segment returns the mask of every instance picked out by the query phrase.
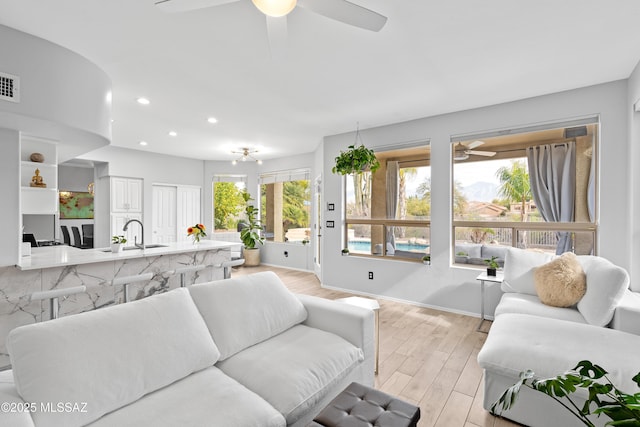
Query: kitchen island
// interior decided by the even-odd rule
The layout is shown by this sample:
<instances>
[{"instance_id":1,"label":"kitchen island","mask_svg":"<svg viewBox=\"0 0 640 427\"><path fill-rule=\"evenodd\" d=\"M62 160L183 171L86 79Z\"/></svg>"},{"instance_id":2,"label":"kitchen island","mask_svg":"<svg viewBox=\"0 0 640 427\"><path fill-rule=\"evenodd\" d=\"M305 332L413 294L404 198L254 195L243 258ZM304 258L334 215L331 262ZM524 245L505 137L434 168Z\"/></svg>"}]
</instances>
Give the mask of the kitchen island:
<instances>
[{"instance_id":1,"label":"kitchen island","mask_svg":"<svg viewBox=\"0 0 640 427\"><path fill-rule=\"evenodd\" d=\"M48 320L50 315L48 301L31 301L31 294L35 292L85 286L87 291L59 299L59 316L65 316L124 302L124 286L113 286L112 279L151 273L151 279L129 284L129 299L134 300L180 287L180 276L174 273L175 268L205 264L205 269L185 274L185 284L202 283L223 278L222 263L231 259L231 249L239 243L204 240L195 245L190 242L170 243L157 247L141 249L131 247L119 253L112 253L108 248L82 249L63 245L33 248L31 256L22 257L17 266L0 267L0 343L0 367L8 365L9 361L4 342L9 331L18 326Z\"/></svg>"}]
</instances>

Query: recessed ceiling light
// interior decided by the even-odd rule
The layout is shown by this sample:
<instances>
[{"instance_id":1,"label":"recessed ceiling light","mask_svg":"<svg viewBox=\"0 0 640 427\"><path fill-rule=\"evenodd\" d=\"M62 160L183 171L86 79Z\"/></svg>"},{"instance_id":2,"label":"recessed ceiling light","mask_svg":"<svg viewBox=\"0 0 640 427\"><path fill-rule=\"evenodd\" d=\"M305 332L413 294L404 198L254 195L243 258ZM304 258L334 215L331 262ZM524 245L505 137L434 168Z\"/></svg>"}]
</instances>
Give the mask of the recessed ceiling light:
<instances>
[{"instance_id":1,"label":"recessed ceiling light","mask_svg":"<svg viewBox=\"0 0 640 427\"><path fill-rule=\"evenodd\" d=\"M144 105L148 105L150 104L150 100L146 98L142 97L140 97L136 100L139 104Z\"/></svg>"},{"instance_id":2,"label":"recessed ceiling light","mask_svg":"<svg viewBox=\"0 0 640 427\"><path fill-rule=\"evenodd\" d=\"M170 135L168 136L175 137L177 136L177 132L173 131L170 131L168 134Z\"/></svg>"},{"instance_id":3,"label":"recessed ceiling light","mask_svg":"<svg viewBox=\"0 0 640 427\"><path fill-rule=\"evenodd\" d=\"M149 144L145 141L141 141L140 140L139 145L143 146L147 146Z\"/></svg>"},{"instance_id":4,"label":"recessed ceiling light","mask_svg":"<svg viewBox=\"0 0 640 427\"><path fill-rule=\"evenodd\" d=\"M209 117L207 120L209 123L214 124L218 122L218 120L217 119L213 117Z\"/></svg>"}]
</instances>

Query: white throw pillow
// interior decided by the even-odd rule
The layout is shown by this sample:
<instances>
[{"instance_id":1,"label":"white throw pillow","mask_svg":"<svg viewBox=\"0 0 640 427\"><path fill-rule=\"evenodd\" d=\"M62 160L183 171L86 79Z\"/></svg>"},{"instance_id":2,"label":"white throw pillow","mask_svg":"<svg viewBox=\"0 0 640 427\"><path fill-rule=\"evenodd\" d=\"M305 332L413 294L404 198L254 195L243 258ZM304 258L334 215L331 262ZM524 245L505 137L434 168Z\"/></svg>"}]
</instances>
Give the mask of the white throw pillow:
<instances>
[{"instance_id":1,"label":"white throw pillow","mask_svg":"<svg viewBox=\"0 0 640 427\"><path fill-rule=\"evenodd\" d=\"M224 360L242 350L280 333L305 320L307 316L306 310L298 298L287 289L275 273L268 271L246 276L190 286L189 290L208 327L213 338L221 353L220 360Z\"/></svg>"},{"instance_id":2,"label":"white throw pillow","mask_svg":"<svg viewBox=\"0 0 640 427\"><path fill-rule=\"evenodd\" d=\"M616 307L622 299L625 291L629 286L629 276L625 269L615 265L606 259L595 256L578 256L586 275L587 287L584 297L578 302L577 307L580 312L589 324L597 326L606 326L611 322Z\"/></svg>"},{"instance_id":3,"label":"white throw pillow","mask_svg":"<svg viewBox=\"0 0 640 427\"><path fill-rule=\"evenodd\" d=\"M39 410L31 413L36 425L40 427L68 426L83 426L152 392L216 363L219 353L203 320L186 289L178 289L125 304L20 327L10 332L7 341L17 391L25 401L37 403L38 408L54 405L51 411ZM69 411L56 411L58 403L74 405Z\"/></svg>"},{"instance_id":4,"label":"white throw pillow","mask_svg":"<svg viewBox=\"0 0 640 427\"><path fill-rule=\"evenodd\" d=\"M509 248L506 253L504 267L504 279L501 286L502 292L511 292L522 293L537 296L534 278L534 269L552 260L554 255L547 253L537 252L515 248Z\"/></svg>"}]
</instances>

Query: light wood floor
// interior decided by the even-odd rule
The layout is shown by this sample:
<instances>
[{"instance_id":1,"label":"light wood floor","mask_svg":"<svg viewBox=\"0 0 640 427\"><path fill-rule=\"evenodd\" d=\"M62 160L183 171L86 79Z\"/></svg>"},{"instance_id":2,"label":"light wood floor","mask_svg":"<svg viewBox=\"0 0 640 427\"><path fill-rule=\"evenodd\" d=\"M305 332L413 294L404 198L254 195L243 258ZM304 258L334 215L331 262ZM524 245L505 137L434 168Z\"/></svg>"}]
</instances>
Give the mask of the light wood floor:
<instances>
[{"instance_id":1,"label":"light wood floor","mask_svg":"<svg viewBox=\"0 0 640 427\"><path fill-rule=\"evenodd\" d=\"M421 416L418 427L505 427L518 425L506 420L494 417L482 408L483 389L482 384L482 372L476 361L476 357L487 335L476 331L477 318L418 307L390 301L380 300L380 360L379 373L376 379L376 388L420 406ZM345 293L321 288L319 282L313 273L268 266L244 267L234 270L233 276L243 275L265 270L273 270L293 292L333 299L349 296Z\"/></svg>"}]
</instances>

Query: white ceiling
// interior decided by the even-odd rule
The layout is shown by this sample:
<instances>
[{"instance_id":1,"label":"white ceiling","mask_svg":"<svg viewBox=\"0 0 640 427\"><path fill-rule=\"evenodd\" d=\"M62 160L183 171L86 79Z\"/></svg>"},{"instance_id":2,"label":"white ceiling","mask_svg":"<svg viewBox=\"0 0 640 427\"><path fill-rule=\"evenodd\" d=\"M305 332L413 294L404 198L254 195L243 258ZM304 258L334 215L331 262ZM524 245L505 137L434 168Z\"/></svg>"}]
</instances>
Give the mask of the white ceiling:
<instances>
[{"instance_id":1,"label":"white ceiling","mask_svg":"<svg viewBox=\"0 0 640 427\"><path fill-rule=\"evenodd\" d=\"M164 14L149 0L0 0L0 24L39 36L73 50L99 65L111 76L113 84L113 145L181 156L214 160L233 159L229 151L247 147L260 149L259 158L268 159L313 151L325 136L354 130L358 121L361 129L493 104L627 78L640 58L640 3L636 0L597 1L593 0L540 0L529 2L514 0L352 0L389 18L385 27L378 33L357 29L297 7L288 17L289 44L286 58L271 59L264 16L247 0L186 13ZM145 107L134 102L140 96L149 97L151 104ZM214 126L205 121L210 115L220 120ZM179 133L177 137L167 136L171 129ZM141 139L150 145L141 148Z\"/></svg>"}]
</instances>

